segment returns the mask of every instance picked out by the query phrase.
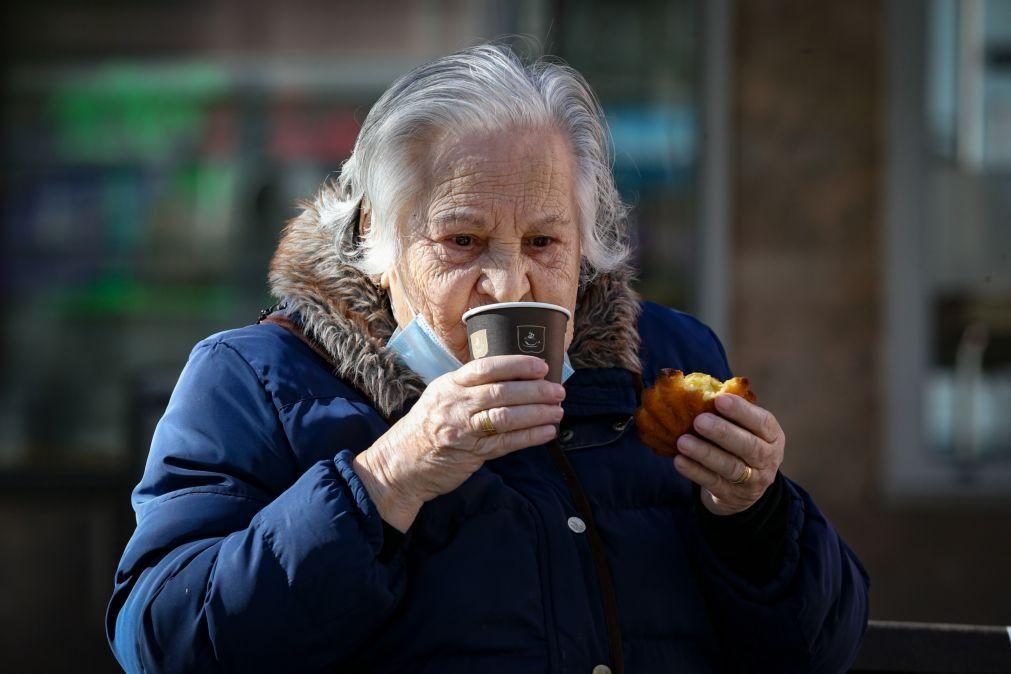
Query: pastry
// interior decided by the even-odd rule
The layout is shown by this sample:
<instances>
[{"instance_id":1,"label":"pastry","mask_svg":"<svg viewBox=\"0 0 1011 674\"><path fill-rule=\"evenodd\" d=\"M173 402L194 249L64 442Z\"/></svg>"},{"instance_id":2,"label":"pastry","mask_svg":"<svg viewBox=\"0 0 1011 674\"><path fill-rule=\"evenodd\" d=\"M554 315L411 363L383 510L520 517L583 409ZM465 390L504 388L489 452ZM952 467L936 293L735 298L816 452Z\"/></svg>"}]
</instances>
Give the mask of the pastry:
<instances>
[{"instance_id":1,"label":"pastry","mask_svg":"<svg viewBox=\"0 0 1011 674\"><path fill-rule=\"evenodd\" d=\"M747 377L735 377L723 382L707 374L697 372L685 376L682 371L664 368L660 373L654 386L644 391L642 397L642 405L634 414L639 439L659 455L673 457L678 453L676 444L679 437L685 433L694 432L693 421L696 416L704 412L715 412L715 396L720 393L729 393L737 395L751 402L756 402L757 398L750 389Z\"/></svg>"}]
</instances>

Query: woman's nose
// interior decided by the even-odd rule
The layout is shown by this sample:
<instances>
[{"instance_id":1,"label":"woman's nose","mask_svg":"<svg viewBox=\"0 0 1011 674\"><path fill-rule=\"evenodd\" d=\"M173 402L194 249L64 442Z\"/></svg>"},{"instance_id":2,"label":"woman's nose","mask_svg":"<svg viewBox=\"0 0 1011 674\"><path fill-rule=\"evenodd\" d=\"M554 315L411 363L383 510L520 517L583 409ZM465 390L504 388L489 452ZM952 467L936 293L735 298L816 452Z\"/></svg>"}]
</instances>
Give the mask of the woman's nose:
<instances>
[{"instance_id":1,"label":"woman's nose","mask_svg":"<svg viewBox=\"0 0 1011 674\"><path fill-rule=\"evenodd\" d=\"M479 289L481 293L491 298L496 302L503 302L522 301L529 298L531 286L525 269L519 263L514 265L484 269L479 284Z\"/></svg>"}]
</instances>

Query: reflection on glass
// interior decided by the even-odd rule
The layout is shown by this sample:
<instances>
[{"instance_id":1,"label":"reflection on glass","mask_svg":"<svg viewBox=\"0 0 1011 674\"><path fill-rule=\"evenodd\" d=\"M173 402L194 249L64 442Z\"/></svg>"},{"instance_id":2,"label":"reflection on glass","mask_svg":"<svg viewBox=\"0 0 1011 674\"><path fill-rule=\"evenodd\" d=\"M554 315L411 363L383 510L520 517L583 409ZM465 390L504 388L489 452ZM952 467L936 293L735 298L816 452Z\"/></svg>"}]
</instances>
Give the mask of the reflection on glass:
<instances>
[{"instance_id":1,"label":"reflection on glass","mask_svg":"<svg viewBox=\"0 0 1011 674\"><path fill-rule=\"evenodd\" d=\"M1011 202L1011 3L988 0L933 0L929 17L926 121L932 151L926 171L927 184L925 282L932 309L932 355L924 415L928 444L933 452L950 460L967 478L984 462L1011 459Z\"/></svg>"}]
</instances>

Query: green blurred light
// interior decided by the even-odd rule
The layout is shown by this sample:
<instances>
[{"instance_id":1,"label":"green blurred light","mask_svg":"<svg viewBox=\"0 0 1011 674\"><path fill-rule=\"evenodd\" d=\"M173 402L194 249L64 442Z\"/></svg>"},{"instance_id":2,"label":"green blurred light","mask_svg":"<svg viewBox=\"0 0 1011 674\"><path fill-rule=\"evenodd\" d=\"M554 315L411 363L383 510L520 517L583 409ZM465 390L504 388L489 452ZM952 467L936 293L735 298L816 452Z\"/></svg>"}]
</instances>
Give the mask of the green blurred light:
<instances>
[{"instance_id":1,"label":"green blurred light","mask_svg":"<svg viewBox=\"0 0 1011 674\"><path fill-rule=\"evenodd\" d=\"M68 158L95 161L111 161L135 158L161 160L171 157L184 144L199 139L204 129L208 104L223 95L228 87L228 77L222 69L211 64L192 64L173 66L147 66L139 64L110 64L98 68L92 73L56 87L51 97L51 111L55 122L59 149Z\"/></svg>"},{"instance_id":2,"label":"green blurred light","mask_svg":"<svg viewBox=\"0 0 1011 674\"><path fill-rule=\"evenodd\" d=\"M82 287L58 291L53 299L61 314L69 317L86 318L160 318L171 319L216 318L226 314L236 301L235 292L229 286L206 284L163 284L145 283L120 275L110 274Z\"/></svg>"}]
</instances>

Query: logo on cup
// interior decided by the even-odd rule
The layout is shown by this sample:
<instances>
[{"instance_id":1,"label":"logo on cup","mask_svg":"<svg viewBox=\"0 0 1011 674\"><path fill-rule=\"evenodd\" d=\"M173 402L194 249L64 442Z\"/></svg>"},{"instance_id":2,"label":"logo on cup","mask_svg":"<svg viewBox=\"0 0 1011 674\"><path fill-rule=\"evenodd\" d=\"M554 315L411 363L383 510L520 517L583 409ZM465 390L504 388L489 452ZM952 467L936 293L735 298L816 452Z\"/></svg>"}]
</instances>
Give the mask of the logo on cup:
<instances>
[{"instance_id":1,"label":"logo on cup","mask_svg":"<svg viewBox=\"0 0 1011 674\"><path fill-rule=\"evenodd\" d=\"M544 350L545 342L545 327L537 325L521 325L517 327L517 343L520 350L523 353L535 354L540 353Z\"/></svg>"},{"instance_id":2,"label":"logo on cup","mask_svg":"<svg viewBox=\"0 0 1011 674\"><path fill-rule=\"evenodd\" d=\"M489 350L486 328L475 332L470 336L471 344L471 350L474 358L482 358L486 356Z\"/></svg>"}]
</instances>

